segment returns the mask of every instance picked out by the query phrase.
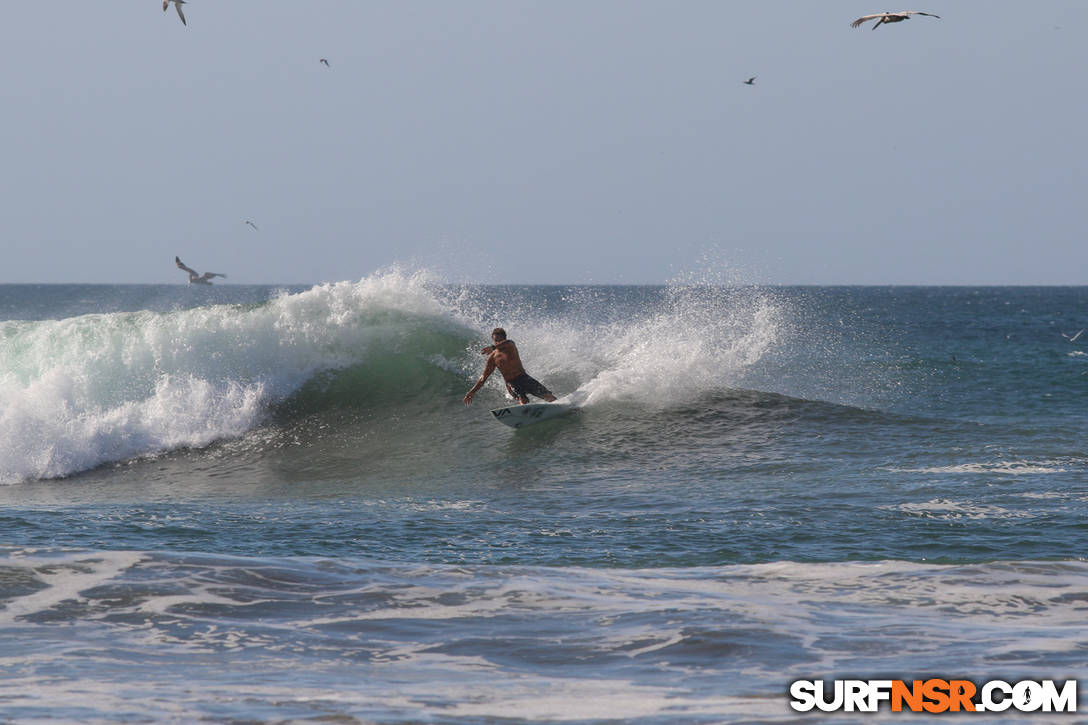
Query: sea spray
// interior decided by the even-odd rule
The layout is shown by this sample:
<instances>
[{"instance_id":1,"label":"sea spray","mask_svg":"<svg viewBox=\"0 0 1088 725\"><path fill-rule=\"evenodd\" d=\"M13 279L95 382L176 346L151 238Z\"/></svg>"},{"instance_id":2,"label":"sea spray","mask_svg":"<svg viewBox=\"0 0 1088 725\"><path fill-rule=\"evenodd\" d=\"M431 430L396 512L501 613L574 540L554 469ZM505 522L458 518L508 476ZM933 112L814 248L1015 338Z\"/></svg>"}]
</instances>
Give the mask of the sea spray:
<instances>
[{"instance_id":1,"label":"sea spray","mask_svg":"<svg viewBox=\"0 0 1088 725\"><path fill-rule=\"evenodd\" d=\"M739 290L714 286L671 286L666 289L661 309L633 324L603 331L601 347L602 371L583 386L590 404L596 400L614 398L635 398L661 405L676 404L733 386L746 369L758 361L776 341L779 322L779 310L771 298L754 289Z\"/></svg>"},{"instance_id":2,"label":"sea spray","mask_svg":"<svg viewBox=\"0 0 1088 725\"><path fill-rule=\"evenodd\" d=\"M491 310L479 298L495 296L494 290L459 294L458 302L478 315L480 328L502 325L518 345L528 372L562 395L576 389L587 407L611 400L636 400L656 407L677 404L734 386L748 368L755 364L779 341L785 307L771 294L756 287L680 282L661 287L615 288L537 288L551 304L526 304L522 295L510 295L496 302Z\"/></svg>"}]
</instances>

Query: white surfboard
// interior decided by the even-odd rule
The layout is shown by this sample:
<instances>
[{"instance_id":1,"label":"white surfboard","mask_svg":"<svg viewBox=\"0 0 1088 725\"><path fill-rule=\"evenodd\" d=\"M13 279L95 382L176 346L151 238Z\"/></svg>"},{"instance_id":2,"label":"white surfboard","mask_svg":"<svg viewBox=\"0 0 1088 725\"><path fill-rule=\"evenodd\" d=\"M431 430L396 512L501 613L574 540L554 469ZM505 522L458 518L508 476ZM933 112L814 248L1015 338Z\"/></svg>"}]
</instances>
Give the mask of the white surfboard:
<instances>
[{"instance_id":1,"label":"white surfboard","mask_svg":"<svg viewBox=\"0 0 1088 725\"><path fill-rule=\"evenodd\" d=\"M561 402L542 402L523 405L515 405L494 409L490 411L493 417L500 422L512 428L519 428L569 413L576 408L573 404Z\"/></svg>"}]
</instances>

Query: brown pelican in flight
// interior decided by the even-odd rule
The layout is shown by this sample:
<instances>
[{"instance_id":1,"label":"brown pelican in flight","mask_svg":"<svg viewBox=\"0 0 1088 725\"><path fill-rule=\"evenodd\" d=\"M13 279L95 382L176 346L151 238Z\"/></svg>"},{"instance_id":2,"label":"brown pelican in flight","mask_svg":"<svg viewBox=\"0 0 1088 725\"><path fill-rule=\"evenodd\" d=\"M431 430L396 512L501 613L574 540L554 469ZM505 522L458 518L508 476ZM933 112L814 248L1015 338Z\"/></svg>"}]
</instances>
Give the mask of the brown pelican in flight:
<instances>
[{"instance_id":1,"label":"brown pelican in flight","mask_svg":"<svg viewBox=\"0 0 1088 725\"><path fill-rule=\"evenodd\" d=\"M902 11L900 12L888 12L872 14L860 17L851 24L851 27L857 28L865 22L874 19L878 19L872 29L874 30L883 23L892 23L899 22L910 19L911 15L921 15L933 17L939 19L940 16L930 13L919 11Z\"/></svg>"},{"instance_id":2,"label":"brown pelican in flight","mask_svg":"<svg viewBox=\"0 0 1088 725\"><path fill-rule=\"evenodd\" d=\"M747 80L743 83L749 85L754 85L754 81L756 80L756 77L751 77Z\"/></svg>"},{"instance_id":3,"label":"brown pelican in flight","mask_svg":"<svg viewBox=\"0 0 1088 725\"><path fill-rule=\"evenodd\" d=\"M189 274L189 284L211 284L210 280L215 277L226 277L225 274L206 272L201 275L191 268L187 266L176 255L175 260L176 266Z\"/></svg>"},{"instance_id":4,"label":"brown pelican in flight","mask_svg":"<svg viewBox=\"0 0 1088 725\"><path fill-rule=\"evenodd\" d=\"M184 25L187 25L182 9L181 5L187 1L185 0L163 0L163 11L165 12L168 8L170 2L173 2L180 18Z\"/></svg>"}]
</instances>

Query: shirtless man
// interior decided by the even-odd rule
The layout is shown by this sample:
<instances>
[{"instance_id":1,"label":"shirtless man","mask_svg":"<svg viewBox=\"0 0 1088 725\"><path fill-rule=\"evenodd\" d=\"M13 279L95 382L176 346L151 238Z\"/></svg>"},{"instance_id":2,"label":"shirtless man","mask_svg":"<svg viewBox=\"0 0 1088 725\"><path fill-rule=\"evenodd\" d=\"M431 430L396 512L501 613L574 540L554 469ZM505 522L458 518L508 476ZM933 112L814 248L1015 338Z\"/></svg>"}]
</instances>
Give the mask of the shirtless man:
<instances>
[{"instance_id":1,"label":"shirtless man","mask_svg":"<svg viewBox=\"0 0 1088 725\"><path fill-rule=\"evenodd\" d=\"M466 405L470 404L474 396L497 367L503 377L512 396L522 405L529 403L529 394L549 402L555 401L556 397L544 386L526 373L514 342L507 339L504 328L495 328L492 333L493 346L484 347L481 352L488 357L484 371L473 387L465 396L463 400Z\"/></svg>"}]
</instances>

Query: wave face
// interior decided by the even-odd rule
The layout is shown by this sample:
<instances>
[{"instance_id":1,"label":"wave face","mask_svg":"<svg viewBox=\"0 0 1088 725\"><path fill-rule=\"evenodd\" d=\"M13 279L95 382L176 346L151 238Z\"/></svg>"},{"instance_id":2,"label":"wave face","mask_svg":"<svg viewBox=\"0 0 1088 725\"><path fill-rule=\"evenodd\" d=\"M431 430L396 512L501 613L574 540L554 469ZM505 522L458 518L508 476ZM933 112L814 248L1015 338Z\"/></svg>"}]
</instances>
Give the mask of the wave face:
<instances>
[{"instance_id":1,"label":"wave face","mask_svg":"<svg viewBox=\"0 0 1088 725\"><path fill-rule=\"evenodd\" d=\"M240 437L264 424L349 406L388 416L433 405L457 403L482 366L478 350L493 326L505 326L518 344L530 372L558 392L576 391L587 407L610 401L636 399L644 405L670 405L729 387L775 343L782 309L759 291L687 285L658 288L536 288L485 288L442 285L429 273L388 270L354 282L329 283L294 293L278 293L259 303L125 310L50 319L0 321L0 483L67 476L105 464ZM485 402L501 403L503 392L497 374L480 398Z\"/></svg>"},{"instance_id":2,"label":"wave face","mask_svg":"<svg viewBox=\"0 0 1088 725\"><path fill-rule=\"evenodd\" d=\"M0 322L0 398L5 402L0 418L0 482L63 476L108 462L185 447L203 447L216 440L239 436L263 420L271 406L286 399L319 372L361 364L403 344L408 337L422 337L435 353L449 340L463 341L469 332L457 325L429 292L426 276L394 272L352 283L322 285L298 294L282 294L260 305L216 305L161 312L143 311L92 314L56 320Z\"/></svg>"}]
</instances>

